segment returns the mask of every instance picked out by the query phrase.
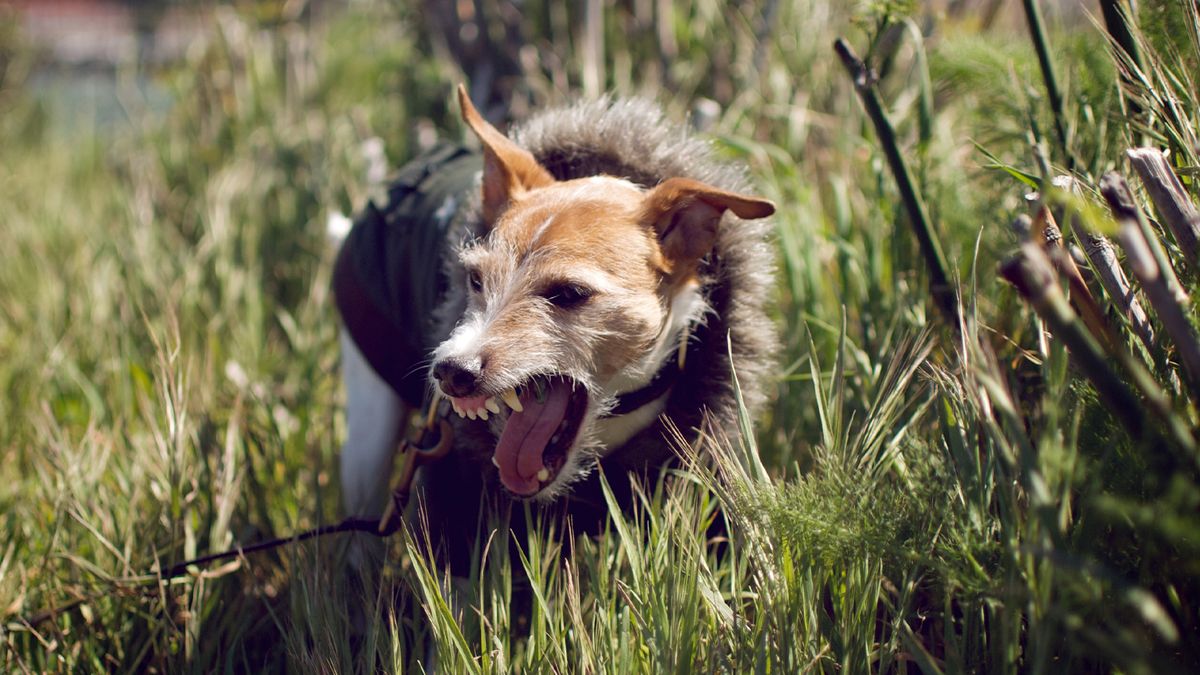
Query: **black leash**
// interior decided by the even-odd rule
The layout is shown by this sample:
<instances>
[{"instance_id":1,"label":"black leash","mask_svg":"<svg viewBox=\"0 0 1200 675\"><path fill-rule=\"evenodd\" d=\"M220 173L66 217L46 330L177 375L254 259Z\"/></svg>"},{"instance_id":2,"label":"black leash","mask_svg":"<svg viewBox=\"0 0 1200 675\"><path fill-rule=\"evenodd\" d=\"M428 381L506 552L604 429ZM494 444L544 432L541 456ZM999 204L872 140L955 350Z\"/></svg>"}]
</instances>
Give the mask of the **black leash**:
<instances>
[{"instance_id":1,"label":"black leash","mask_svg":"<svg viewBox=\"0 0 1200 675\"><path fill-rule=\"evenodd\" d=\"M386 523L382 519L360 518L348 518L337 524L320 526L288 537L282 537L245 546L238 545L231 549L180 562L166 569L153 571L148 576L159 582L191 575L191 568L205 566L211 563L268 550L318 537L345 532L360 532L386 538L398 530L401 524L398 516L392 516ZM102 596L102 593L77 597L66 603L22 617L16 617L15 624L29 629L73 610ZM395 492L392 500L402 499L406 501L408 495ZM389 514L394 512L389 508Z\"/></svg>"},{"instance_id":2,"label":"black leash","mask_svg":"<svg viewBox=\"0 0 1200 675\"><path fill-rule=\"evenodd\" d=\"M190 566L200 567L215 562L255 553L323 536L347 532L361 532L384 538L396 532L401 526L400 514L404 512L417 465L438 459L448 451L451 437L450 425L442 418L437 434L432 436L439 398L435 389L435 395L426 415L425 425L420 428L415 439L407 439L401 446L401 467L396 479L391 501L380 519L350 517L337 524L320 526L300 533L223 551L184 561L156 573L163 581L188 575ZM628 414L662 395L674 384L681 366L671 361L660 369L648 384L640 389L617 396L617 404L603 416L612 417Z\"/></svg>"},{"instance_id":3,"label":"black leash","mask_svg":"<svg viewBox=\"0 0 1200 675\"><path fill-rule=\"evenodd\" d=\"M308 540L313 538L347 532L361 532L384 538L396 532L402 525L402 514L406 507L417 465L440 459L450 450L453 435L448 421L436 418L439 396L435 395L426 416L426 423L416 431L416 437L407 439L400 446L400 469L393 486L392 497L383 515L379 519L350 517L337 524L320 526L286 537L282 537L245 546L238 545L231 549L180 562L155 574L165 580L187 575L191 566L203 566L213 562L238 557Z\"/></svg>"},{"instance_id":4,"label":"black leash","mask_svg":"<svg viewBox=\"0 0 1200 675\"><path fill-rule=\"evenodd\" d=\"M295 544L317 537L346 532L360 532L386 538L399 529L399 518L391 518L389 523L384 523L381 519L359 518L348 518L337 524L320 526L288 537L282 537L244 546L239 545L232 549L187 560L155 573L159 577L164 580L190 575L189 567L202 567L214 562L247 555L291 544Z\"/></svg>"}]
</instances>

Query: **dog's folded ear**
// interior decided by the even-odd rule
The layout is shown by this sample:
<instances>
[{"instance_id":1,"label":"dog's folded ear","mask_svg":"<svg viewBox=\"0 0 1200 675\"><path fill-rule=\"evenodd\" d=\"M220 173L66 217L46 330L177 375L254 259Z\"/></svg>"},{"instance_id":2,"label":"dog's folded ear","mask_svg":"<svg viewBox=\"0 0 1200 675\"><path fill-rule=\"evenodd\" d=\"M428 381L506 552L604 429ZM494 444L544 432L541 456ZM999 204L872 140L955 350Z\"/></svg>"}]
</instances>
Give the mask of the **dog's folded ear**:
<instances>
[{"instance_id":1,"label":"dog's folded ear","mask_svg":"<svg viewBox=\"0 0 1200 675\"><path fill-rule=\"evenodd\" d=\"M513 199L522 193L554 182L554 178L537 161L532 154L514 143L485 120L473 105L465 88L461 83L457 91L463 119L480 140L484 151L484 163L482 183L482 214L486 227L491 228Z\"/></svg>"},{"instance_id":2,"label":"dog's folded ear","mask_svg":"<svg viewBox=\"0 0 1200 675\"><path fill-rule=\"evenodd\" d=\"M668 273L675 277L690 274L699 260L711 250L716 243L719 223L726 209L743 219L756 219L768 217L774 213L776 207L770 201L723 190L692 179L682 178L670 178L652 189L643 200L642 221L656 230L662 254L668 267Z\"/></svg>"}]
</instances>

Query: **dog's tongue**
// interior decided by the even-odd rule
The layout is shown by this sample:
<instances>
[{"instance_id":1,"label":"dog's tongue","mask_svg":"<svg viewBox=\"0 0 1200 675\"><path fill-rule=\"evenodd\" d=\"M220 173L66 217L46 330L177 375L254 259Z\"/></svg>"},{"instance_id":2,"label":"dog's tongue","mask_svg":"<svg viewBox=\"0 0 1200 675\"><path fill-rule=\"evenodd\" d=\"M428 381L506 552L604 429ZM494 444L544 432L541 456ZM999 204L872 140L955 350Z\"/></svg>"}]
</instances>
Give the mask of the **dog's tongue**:
<instances>
[{"instance_id":1,"label":"dog's tongue","mask_svg":"<svg viewBox=\"0 0 1200 675\"><path fill-rule=\"evenodd\" d=\"M535 475L543 468L543 452L564 417L572 388L567 382L557 379L546 385L545 402L538 402L528 386L521 400L524 411L511 413L496 446L494 457L503 485L515 494L526 496L534 494L540 485Z\"/></svg>"}]
</instances>

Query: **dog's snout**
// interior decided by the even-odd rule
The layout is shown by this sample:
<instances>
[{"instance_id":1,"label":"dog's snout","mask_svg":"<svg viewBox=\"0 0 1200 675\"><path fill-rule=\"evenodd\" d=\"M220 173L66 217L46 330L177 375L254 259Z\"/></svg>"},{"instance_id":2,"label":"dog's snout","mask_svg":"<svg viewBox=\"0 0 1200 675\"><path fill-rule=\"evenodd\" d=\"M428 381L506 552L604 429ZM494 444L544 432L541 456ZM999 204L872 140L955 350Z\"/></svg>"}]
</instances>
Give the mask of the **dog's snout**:
<instances>
[{"instance_id":1,"label":"dog's snout","mask_svg":"<svg viewBox=\"0 0 1200 675\"><path fill-rule=\"evenodd\" d=\"M433 377L439 382L442 389L446 394L455 397L465 397L474 394L477 388L480 374L478 368L473 369L461 363L451 359L444 359L435 364L433 371Z\"/></svg>"}]
</instances>

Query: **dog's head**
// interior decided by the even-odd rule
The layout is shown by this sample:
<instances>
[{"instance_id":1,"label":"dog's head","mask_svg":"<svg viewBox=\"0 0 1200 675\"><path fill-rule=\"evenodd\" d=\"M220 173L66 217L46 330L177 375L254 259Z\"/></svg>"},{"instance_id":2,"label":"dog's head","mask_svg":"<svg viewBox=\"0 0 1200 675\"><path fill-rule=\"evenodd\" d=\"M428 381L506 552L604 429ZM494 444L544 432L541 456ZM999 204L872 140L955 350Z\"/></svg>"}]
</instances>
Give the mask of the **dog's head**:
<instances>
[{"instance_id":1,"label":"dog's head","mask_svg":"<svg viewBox=\"0 0 1200 675\"><path fill-rule=\"evenodd\" d=\"M486 234L460 251L470 290L466 312L448 339L436 349L431 374L459 414L485 419L498 439L492 458L504 487L519 497L553 498L588 469L591 458L605 451L596 434L597 419L613 404L615 395L644 386L671 353L680 329L704 310L696 279L699 262L714 246L725 210L747 219L768 217L775 210L771 202L718 189L692 179L672 178L647 191L618 177L598 176L557 182L531 155L482 119L460 86L462 116L483 144L482 217Z\"/></svg>"}]
</instances>

